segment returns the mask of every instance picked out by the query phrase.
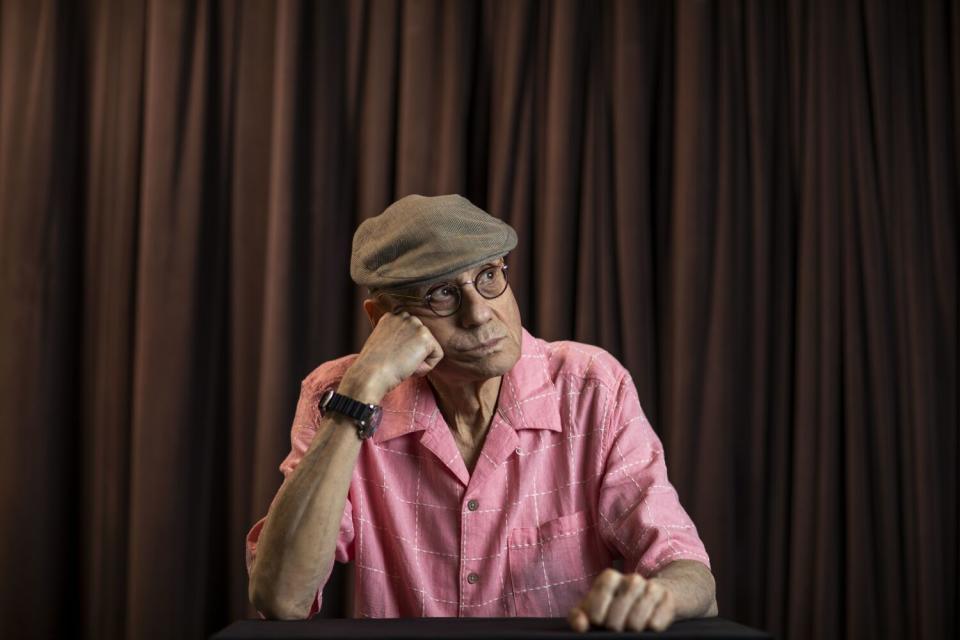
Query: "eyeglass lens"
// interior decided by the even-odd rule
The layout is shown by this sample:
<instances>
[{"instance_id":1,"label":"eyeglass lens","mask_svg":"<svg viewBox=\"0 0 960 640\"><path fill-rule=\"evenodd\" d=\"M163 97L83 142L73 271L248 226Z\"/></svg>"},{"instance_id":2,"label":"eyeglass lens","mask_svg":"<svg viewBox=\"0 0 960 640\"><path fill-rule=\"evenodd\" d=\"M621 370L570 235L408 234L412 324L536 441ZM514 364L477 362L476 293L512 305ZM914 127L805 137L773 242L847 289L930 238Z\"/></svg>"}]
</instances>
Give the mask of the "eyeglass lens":
<instances>
[{"instance_id":1,"label":"eyeglass lens","mask_svg":"<svg viewBox=\"0 0 960 640\"><path fill-rule=\"evenodd\" d=\"M435 287L428 292L427 297L431 309L439 315L444 316L453 314L459 309L462 295L460 286L452 283L444 283ZM473 284L478 293L485 298L490 299L498 297L505 291L507 283L505 271L505 265L498 265L488 267L480 272L475 279Z\"/></svg>"}]
</instances>

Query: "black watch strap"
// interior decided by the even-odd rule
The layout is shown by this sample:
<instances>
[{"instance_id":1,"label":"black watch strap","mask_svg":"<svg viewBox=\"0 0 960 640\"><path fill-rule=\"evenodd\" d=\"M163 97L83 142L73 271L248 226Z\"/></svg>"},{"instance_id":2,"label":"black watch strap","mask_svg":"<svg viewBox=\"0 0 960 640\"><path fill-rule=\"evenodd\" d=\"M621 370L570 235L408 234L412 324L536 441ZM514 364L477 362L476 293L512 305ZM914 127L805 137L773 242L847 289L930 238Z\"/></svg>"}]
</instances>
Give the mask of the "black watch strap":
<instances>
[{"instance_id":1,"label":"black watch strap","mask_svg":"<svg viewBox=\"0 0 960 640\"><path fill-rule=\"evenodd\" d=\"M332 410L355 419L363 419L368 412L368 406L342 394L334 393L330 401L327 406L327 410Z\"/></svg>"},{"instance_id":2,"label":"black watch strap","mask_svg":"<svg viewBox=\"0 0 960 640\"><path fill-rule=\"evenodd\" d=\"M363 403L344 395L337 393L332 387L324 392L319 403L319 408L323 416L330 410L350 418L356 423L358 435L361 439L369 438L375 432L380 420L381 408L377 405Z\"/></svg>"}]
</instances>

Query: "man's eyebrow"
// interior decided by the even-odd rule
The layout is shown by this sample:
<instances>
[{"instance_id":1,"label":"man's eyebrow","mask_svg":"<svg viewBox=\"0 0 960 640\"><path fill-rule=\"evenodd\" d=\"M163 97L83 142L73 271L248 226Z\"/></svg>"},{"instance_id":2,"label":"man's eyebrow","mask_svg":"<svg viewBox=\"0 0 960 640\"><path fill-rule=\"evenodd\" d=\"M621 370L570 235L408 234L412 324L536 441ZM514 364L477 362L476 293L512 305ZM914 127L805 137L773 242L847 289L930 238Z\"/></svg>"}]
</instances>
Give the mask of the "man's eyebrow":
<instances>
[{"instance_id":1,"label":"man's eyebrow","mask_svg":"<svg viewBox=\"0 0 960 640\"><path fill-rule=\"evenodd\" d=\"M433 289L439 285L450 284L459 284L456 278L451 278L407 289L401 289L389 292L390 293L414 297L423 297ZM499 258L494 261L483 264L477 267L470 280L471 282L483 271L491 267L499 267L505 264L504 258Z\"/></svg>"},{"instance_id":2,"label":"man's eyebrow","mask_svg":"<svg viewBox=\"0 0 960 640\"><path fill-rule=\"evenodd\" d=\"M487 269L491 267L496 267L503 266L504 262L503 259L498 259L495 261L489 262L484 264L477 269L476 274L478 274Z\"/></svg>"},{"instance_id":3,"label":"man's eyebrow","mask_svg":"<svg viewBox=\"0 0 960 640\"><path fill-rule=\"evenodd\" d=\"M502 259L497 259L500 261L494 262L489 262L477 267L475 271L470 279L471 282L476 279L477 276L484 271L492 267L498 267L504 264ZM451 283L456 284L458 283L456 279L451 280L447 282ZM436 283L441 285L442 283Z\"/></svg>"}]
</instances>

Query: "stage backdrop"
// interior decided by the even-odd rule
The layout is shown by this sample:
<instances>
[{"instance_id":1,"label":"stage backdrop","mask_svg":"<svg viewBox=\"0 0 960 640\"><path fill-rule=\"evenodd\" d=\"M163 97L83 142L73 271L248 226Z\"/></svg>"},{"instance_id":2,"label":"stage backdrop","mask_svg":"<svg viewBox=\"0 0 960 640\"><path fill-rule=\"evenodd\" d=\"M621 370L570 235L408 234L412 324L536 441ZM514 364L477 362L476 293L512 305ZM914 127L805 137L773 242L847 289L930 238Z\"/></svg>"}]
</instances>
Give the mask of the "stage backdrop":
<instances>
[{"instance_id":1,"label":"stage backdrop","mask_svg":"<svg viewBox=\"0 0 960 640\"><path fill-rule=\"evenodd\" d=\"M352 229L402 195L459 192L516 227L521 242L510 258L512 281L527 327L545 339L576 339L604 346L630 368L649 418L665 442L670 475L712 554L721 615L771 630L781 638L952 638L958 635L958 185L960 181L960 10L954 2L796 0L787 2L185 2L0 0L0 622L9 637L198 637L249 613L243 537L277 490L300 380L318 363L357 349L367 335L348 269ZM347 612L346 581L339 571L325 598L327 616Z\"/></svg>"}]
</instances>

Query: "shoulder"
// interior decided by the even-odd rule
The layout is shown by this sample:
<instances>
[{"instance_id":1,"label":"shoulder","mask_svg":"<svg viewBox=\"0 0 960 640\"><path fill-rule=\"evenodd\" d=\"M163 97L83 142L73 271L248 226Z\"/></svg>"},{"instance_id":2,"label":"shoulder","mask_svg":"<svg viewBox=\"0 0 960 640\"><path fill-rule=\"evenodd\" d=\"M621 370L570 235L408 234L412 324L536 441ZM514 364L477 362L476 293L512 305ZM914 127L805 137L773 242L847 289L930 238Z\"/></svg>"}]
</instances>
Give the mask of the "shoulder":
<instances>
[{"instance_id":1,"label":"shoulder","mask_svg":"<svg viewBox=\"0 0 960 640\"><path fill-rule=\"evenodd\" d=\"M317 367L302 380L301 387L301 393L319 393L331 386L337 386L346 372L356 359L359 354L351 354L343 357L325 362Z\"/></svg>"},{"instance_id":2,"label":"shoulder","mask_svg":"<svg viewBox=\"0 0 960 640\"><path fill-rule=\"evenodd\" d=\"M546 356L548 371L555 382L578 381L582 383L590 382L601 385L611 390L616 390L625 379L629 379L629 371L611 354L602 348L589 344L572 341L564 341L548 342L537 339L538 345Z\"/></svg>"}]
</instances>

